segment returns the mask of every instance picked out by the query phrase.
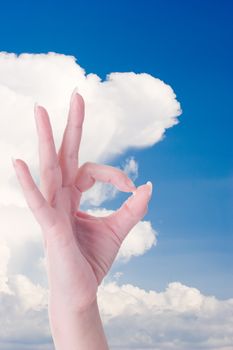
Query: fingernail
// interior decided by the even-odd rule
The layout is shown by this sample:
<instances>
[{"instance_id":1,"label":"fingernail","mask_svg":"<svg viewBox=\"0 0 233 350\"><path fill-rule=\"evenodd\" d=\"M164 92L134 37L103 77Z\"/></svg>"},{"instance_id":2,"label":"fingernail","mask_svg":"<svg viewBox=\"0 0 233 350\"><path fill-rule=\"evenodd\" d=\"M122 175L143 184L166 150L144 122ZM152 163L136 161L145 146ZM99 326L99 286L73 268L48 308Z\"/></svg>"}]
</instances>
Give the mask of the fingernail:
<instances>
[{"instance_id":1,"label":"fingernail","mask_svg":"<svg viewBox=\"0 0 233 350\"><path fill-rule=\"evenodd\" d=\"M74 97L77 92L78 94L79 90L77 86L76 86L73 91L72 94L71 99L72 101Z\"/></svg>"},{"instance_id":2,"label":"fingernail","mask_svg":"<svg viewBox=\"0 0 233 350\"><path fill-rule=\"evenodd\" d=\"M146 185L147 184L149 188L149 193L151 196L152 192L153 186L151 181L147 181Z\"/></svg>"}]
</instances>

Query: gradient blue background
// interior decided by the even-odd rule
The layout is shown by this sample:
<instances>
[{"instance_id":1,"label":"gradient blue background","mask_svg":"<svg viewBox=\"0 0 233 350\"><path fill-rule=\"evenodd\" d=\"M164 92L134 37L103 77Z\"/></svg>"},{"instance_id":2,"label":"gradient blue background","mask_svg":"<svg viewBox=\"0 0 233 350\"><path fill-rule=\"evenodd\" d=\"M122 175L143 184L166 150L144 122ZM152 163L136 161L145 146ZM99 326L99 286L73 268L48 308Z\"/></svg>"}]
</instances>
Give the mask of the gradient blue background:
<instances>
[{"instance_id":1,"label":"gradient blue background","mask_svg":"<svg viewBox=\"0 0 233 350\"><path fill-rule=\"evenodd\" d=\"M79 64L89 73L96 73L104 80L109 72L146 72L162 80L173 88L184 113L179 117L180 123L167 131L165 139L152 147L147 149L129 150L123 157L113 160L112 164L120 165L127 155L133 155L139 163L139 176L135 182L137 186L151 179L154 185L154 190L148 213L145 218L152 221L153 226L159 233L157 246L141 257L134 258L126 265L122 265L115 269L125 272L119 282L129 282L146 289L163 290L169 282L176 281L198 288L202 293L214 295L220 298L233 297L233 261L232 256L233 232L232 215L233 203L232 172L232 113L233 91L232 87L233 69L233 1L184 1L149 0L139 1L93 1L43 1L37 2L23 1L1 5L0 18L0 51L19 53L42 53L53 52L75 56ZM127 196L121 193L115 201L106 204L106 208L117 208Z\"/></svg>"}]
</instances>

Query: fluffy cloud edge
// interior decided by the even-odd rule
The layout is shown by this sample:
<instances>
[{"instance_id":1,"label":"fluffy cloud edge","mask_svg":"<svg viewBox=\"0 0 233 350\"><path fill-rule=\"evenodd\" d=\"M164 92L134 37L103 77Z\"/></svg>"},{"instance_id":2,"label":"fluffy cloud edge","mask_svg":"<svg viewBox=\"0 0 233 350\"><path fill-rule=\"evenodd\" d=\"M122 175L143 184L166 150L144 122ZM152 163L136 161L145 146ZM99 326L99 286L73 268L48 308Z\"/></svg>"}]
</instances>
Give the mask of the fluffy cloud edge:
<instances>
[{"instance_id":1,"label":"fluffy cloud edge","mask_svg":"<svg viewBox=\"0 0 233 350\"><path fill-rule=\"evenodd\" d=\"M135 348L139 349L158 348L162 350L184 350L188 349L192 350L229 349L233 338L233 298L225 300L219 300L213 296L205 296L196 288L185 285L177 281L169 283L165 291L145 290L131 284L119 284L115 279L107 283L104 279L98 290L98 301L101 317L111 349L130 349ZM17 275L9 279L9 285L15 294L0 293L2 299L0 316L2 327L0 331L1 343L10 346L3 348L21 350L20 344L30 344L30 349L35 350L39 349L43 350L52 349L52 341L49 328L47 310L48 291L40 286L32 283L26 276ZM4 316L8 310L7 323ZM21 318L24 313L25 317Z\"/></svg>"}]
</instances>

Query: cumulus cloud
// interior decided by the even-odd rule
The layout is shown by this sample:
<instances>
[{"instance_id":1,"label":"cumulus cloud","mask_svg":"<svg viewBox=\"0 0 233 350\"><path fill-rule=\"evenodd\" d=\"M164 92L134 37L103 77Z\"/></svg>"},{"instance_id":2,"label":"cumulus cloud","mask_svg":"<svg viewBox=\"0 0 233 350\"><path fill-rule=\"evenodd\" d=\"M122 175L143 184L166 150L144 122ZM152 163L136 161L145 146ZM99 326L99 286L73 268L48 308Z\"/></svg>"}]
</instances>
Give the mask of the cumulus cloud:
<instances>
[{"instance_id":1,"label":"cumulus cloud","mask_svg":"<svg viewBox=\"0 0 233 350\"><path fill-rule=\"evenodd\" d=\"M134 181L137 178L138 174L138 170L139 166L137 162L138 161L135 161L134 157L131 156L126 159L124 163L124 167L123 169L129 177L130 176Z\"/></svg>"},{"instance_id":2,"label":"cumulus cloud","mask_svg":"<svg viewBox=\"0 0 233 350\"><path fill-rule=\"evenodd\" d=\"M12 295L0 293L0 344L1 349L19 350L28 349L39 349L36 344L40 344L40 349L52 349L51 344L51 334L49 326L47 307L48 291L39 285L33 284L26 276L18 275L12 275L9 279L9 286L12 291Z\"/></svg>"},{"instance_id":3,"label":"cumulus cloud","mask_svg":"<svg viewBox=\"0 0 233 350\"><path fill-rule=\"evenodd\" d=\"M31 212L28 208L22 208L14 205L0 206L0 223L1 235L0 250L4 249L5 253L0 255L0 270L4 269L5 273L5 276L20 274L25 275L33 281L37 281L46 285L46 279L44 275L45 271L38 266L40 258L44 257L42 239L42 233L38 224L34 219Z\"/></svg>"},{"instance_id":4,"label":"cumulus cloud","mask_svg":"<svg viewBox=\"0 0 233 350\"><path fill-rule=\"evenodd\" d=\"M18 56L12 53L0 52L0 153L2 165L0 176L0 314L0 348L6 350L54 350L49 327L47 307L48 295L41 232L25 202L11 163L11 156L25 160L29 166L34 179L38 184L38 153L33 109L35 101L48 109L53 129L55 143L58 150L66 123L71 92L76 85L85 100L85 118L79 158L80 165L86 161L107 162L124 153L127 149L148 147L163 139L166 129L178 123L177 117L181 114L180 105L172 88L160 80L146 73L137 74L133 72L120 73L116 72L109 74L103 82L97 74L86 74L84 69L77 63L74 56L68 56L51 52L47 54L22 54ZM163 292L148 291L133 285L119 283L122 272L117 272L110 282L103 281L98 291L98 297L101 315L111 349L208 350L232 350L233 338L233 299L219 300L213 296L205 296L198 289L175 282L170 283ZM116 264L129 261L132 257L142 255L156 244L157 234L150 222L142 220L133 228L124 241L116 259ZM87 192L81 203L87 205L100 206L107 200L115 198L119 191L108 184L98 183ZM121 167L134 181L138 175L138 162L130 156ZM113 211L102 208L86 210L95 215L107 215Z\"/></svg>"},{"instance_id":5,"label":"cumulus cloud","mask_svg":"<svg viewBox=\"0 0 233 350\"><path fill-rule=\"evenodd\" d=\"M84 69L78 64L74 56L68 56L51 52L47 54L22 54L18 56L13 53L0 52L0 153L2 161L2 169L0 175L0 209L1 235L5 240L7 245L2 246L1 288L7 290L7 280L6 263L9 259L8 273L25 275L33 281L46 285L46 280L43 276L44 266L40 229L27 206L11 162L11 156L24 159L29 166L33 177L38 185L38 150L36 130L33 111L35 101L46 107L49 113L53 129L54 138L57 149L60 144L67 118L70 95L74 87L78 87L85 100L85 117L83 134L79 156L80 165L86 161L105 162L124 152L129 147L146 147L160 140L163 136L166 128L173 126L178 122L177 118L181 112L179 103L171 87L160 80L146 73L136 74L132 72L126 73L112 73L107 76L106 81L102 81L96 74L86 74ZM141 222L125 241L117 258L126 261L131 257L142 254L155 244L155 234L149 222ZM94 187L86 192L82 198L81 204L87 208L91 205L100 206L107 200L114 199L119 192L113 185L97 182ZM124 171L134 180L138 177L138 162L132 157L128 157L120 167Z\"/></svg>"},{"instance_id":6,"label":"cumulus cloud","mask_svg":"<svg viewBox=\"0 0 233 350\"><path fill-rule=\"evenodd\" d=\"M38 157L36 128L34 118L34 102L41 104L48 110L54 133L56 148L59 148L66 123L69 105L70 95L74 87L77 86L85 101L85 118L79 156L80 165L86 161L106 162L123 153L130 148L140 148L150 146L162 139L166 129L178 123L177 117L181 114L180 105L172 88L161 80L146 73L127 72L123 73L115 72L108 74L105 81L101 81L99 76L92 73L86 74L84 69L77 63L75 57L51 52L47 54L23 54L17 55L13 53L0 52L0 103L1 107L0 122L0 152L1 160L4 165L0 175L0 200L2 204L16 204L20 206L25 206L15 178L14 170L11 163L11 156L24 159L29 165L33 175L38 179Z\"/></svg>"},{"instance_id":7,"label":"cumulus cloud","mask_svg":"<svg viewBox=\"0 0 233 350\"><path fill-rule=\"evenodd\" d=\"M54 139L57 150L60 146L67 118L71 93L76 85L85 99L85 118L79 156L79 164L89 161L100 163L106 163L123 154L128 149L148 147L163 139L166 129L178 124L178 117L181 113L180 105L172 88L160 80L146 73L137 74L133 72L120 73L116 72L108 74L104 82L95 74L86 74L85 70L78 64L75 57L51 52L47 54L19 54L0 52L0 153L2 166L0 176L0 302L0 348L8 350L42 350L53 349L48 323L47 308L47 288L41 232L26 203L11 163L11 157L20 158L26 161L37 184L39 183L39 163L37 137L34 116L34 102L44 106L49 114L53 130ZM126 262L132 257L141 255L156 244L156 232L149 221L140 221L125 239L115 262ZM106 201L115 198L119 191L111 185L97 182L95 186L84 194L80 205L91 206L100 206ZM128 157L120 168L134 180L138 177L138 162L132 157ZM103 208L91 209L95 215L112 212ZM117 317L116 314L109 322Z\"/></svg>"},{"instance_id":8,"label":"cumulus cloud","mask_svg":"<svg viewBox=\"0 0 233 350\"><path fill-rule=\"evenodd\" d=\"M10 257L10 250L9 248L3 239L1 237L0 244L0 291L1 293L12 294L11 290L9 288L8 284L8 280L7 269Z\"/></svg>"},{"instance_id":9,"label":"cumulus cloud","mask_svg":"<svg viewBox=\"0 0 233 350\"><path fill-rule=\"evenodd\" d=\"M233 299L219 300L213 296L203 295L198 289L175 282L170 283L165 291L159 292L152 290L147 291L131 284L120 285L116 280L109 282L103 281L98 291L98 302L102 319L110 348L123 350L138 349L185 350L231 350L233 338ZM25 349L36 350L54 350L48 320L47 307L48 291L37 284L33 284L29 279L21 275L14 275L9 280L9 287L13 291L12 295L1 292L0 315L0 348L8 350L21 350Z\"/></svg>"},{"instance_id":10,"label":"cumulus cloud","mask_svg":"<svg viewBox=\"0 0 233 350\"><path fill-rule=\"evenodd\" d=\"M151 291L146 291L130 284L120 285L115 281L106 284L102 284L98 291L99 303L103 322L105 326L106 333L110 342L110 349L116 349L127 350L132 349L189 350L213 349L224 350L231 350L233 342L233 299L223 300L219 300L212 296L204 296L198 289L186 286L178 282L170 283L165 291L161 292Z\"/></svg>"}]
</instances>

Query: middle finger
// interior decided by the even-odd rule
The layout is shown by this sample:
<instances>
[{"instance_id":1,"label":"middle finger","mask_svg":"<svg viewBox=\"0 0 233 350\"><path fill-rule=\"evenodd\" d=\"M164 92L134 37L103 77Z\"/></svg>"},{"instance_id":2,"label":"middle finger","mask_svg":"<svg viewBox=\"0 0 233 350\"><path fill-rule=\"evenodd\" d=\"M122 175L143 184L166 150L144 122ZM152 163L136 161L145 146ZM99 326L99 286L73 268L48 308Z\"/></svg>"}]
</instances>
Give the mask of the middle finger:
<instances>
[{"instance_id":1,"label":"middle finger","mask_svg":"<svg viewBox=\"0 0 233 350\"><path fill-rule=\"evenodd\" d=\"M35 105L35 117L37 129L39 140L39 148L40 170L40 179L41 191L46 199L50 203L54 196L57 190L61 187L62 181L62 177L55 146L53 136L52 130L48 114L45 108L36 104Z\"/></svg>"}]
</instances>

